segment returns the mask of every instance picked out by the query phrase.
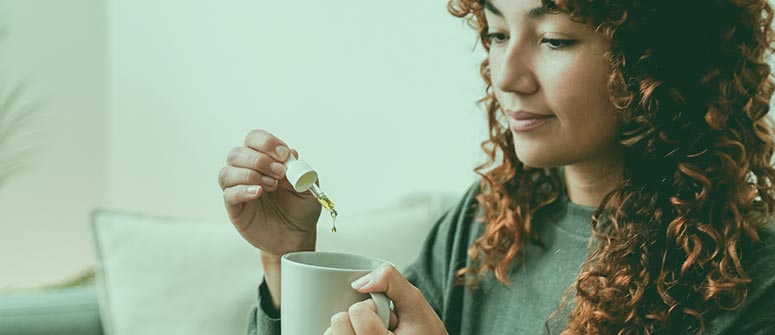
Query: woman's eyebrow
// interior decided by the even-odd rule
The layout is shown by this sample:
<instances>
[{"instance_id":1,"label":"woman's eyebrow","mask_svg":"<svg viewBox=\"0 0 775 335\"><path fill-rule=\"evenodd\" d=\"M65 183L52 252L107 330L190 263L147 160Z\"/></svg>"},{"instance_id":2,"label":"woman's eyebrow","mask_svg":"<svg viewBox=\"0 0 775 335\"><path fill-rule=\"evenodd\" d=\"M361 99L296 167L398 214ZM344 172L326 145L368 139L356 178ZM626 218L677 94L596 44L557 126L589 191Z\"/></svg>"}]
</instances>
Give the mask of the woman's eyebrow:
<instances>
[{"instance_id":1,"label":"woman's eyebrow","mask_svg":"<svg viewBox=\"0 0 775 335\"><path fill-rule=\"evenodd\" d=\"M531 19L536 20L543 18L547 12L543 6L539 6L532 9L527 13L527 17ZM502 18L504 17L501 11L496 8L492 3L491 0L484 2L484 8L488 10L497 16Z\"/></svg>"}]
</instances>

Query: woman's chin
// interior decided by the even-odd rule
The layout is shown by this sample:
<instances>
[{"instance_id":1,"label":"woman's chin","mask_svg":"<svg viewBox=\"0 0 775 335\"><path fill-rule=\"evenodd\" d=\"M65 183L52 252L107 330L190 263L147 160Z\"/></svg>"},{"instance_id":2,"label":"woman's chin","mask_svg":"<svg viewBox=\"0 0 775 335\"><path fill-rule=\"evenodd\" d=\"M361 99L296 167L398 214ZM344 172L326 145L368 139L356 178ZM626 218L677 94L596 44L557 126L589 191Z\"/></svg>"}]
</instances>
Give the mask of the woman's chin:
<instances>
[{"instance_id":1,"label":"woman's chin","mask_svg":"<svg viewBox=\"0 0 775 335\"><path fill-rule=\"evenodd\" d=\"M551 152L546 152L549 150L522 150L516 149L516 155L520 162L527 166L541 168L549 168L559 166L563 164L557 159L558 157L551 155Z\"/></svg>"}]
</instances>

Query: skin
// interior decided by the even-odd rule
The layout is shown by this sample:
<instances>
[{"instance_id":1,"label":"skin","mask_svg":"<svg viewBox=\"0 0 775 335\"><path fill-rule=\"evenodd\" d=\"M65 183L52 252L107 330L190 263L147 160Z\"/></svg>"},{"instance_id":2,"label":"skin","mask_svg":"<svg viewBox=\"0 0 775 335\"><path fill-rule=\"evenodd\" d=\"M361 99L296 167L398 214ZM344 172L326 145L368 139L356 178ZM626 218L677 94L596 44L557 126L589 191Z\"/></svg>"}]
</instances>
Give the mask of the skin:
<instances>
[{"instance_id":1,"label":"skin","mask_svg":"<svg viewBox=\"0 0 775 335\"><path fill-rule=\"evenodd\" d=\"M567 15L540 13L540 1L515 1L497 0L487 3L485 14L490 27L488 32L492 42L489 54L490 70L495 96L511 124L509 112L519 110L550 116L541 126L528 131L514 131L515 155L528 166L545 167L564 166L568 194L573 203L595 206L622 180L622 151L616 141L617 111L609 100L606 86L609 67L604 57L610 46L592 27L572 22ZM232 150L218 178L230 220L246 240L261 251L265 277L274 306L280 309L280 256L288 252L315 249L315 224L322 208L311 195L295 193L285 178L285 170L276 166L288 160L289 154L299 155L281 140L265 130L254 130L246 137L245 144ZM446 334L443 324L419 290L410 283L392 266L383 266L353 283L353 287L360 292L385 292L396 306L389 330L384 329L376 314L374 304L369 300L354 304L348 311L334 315L326 335Z\"/></svg>"},{"instance_id":2,"label":"skin","mask_svg":"<svg viewBox=\"0 0 775 335\"><path fill-rule=\"evenodd\" d=\"M280 286L280 256L288 252L307 250L314 250L316 234L315 226L322 207L308 192L303 194L296 193L285 177L285 170L282 163L288 160L290 153L298 157L297 151L289 149L284 142L266 130L254 130L247 135L243 146L235 147L227 157L227 164L219 174L218 181L223 191L224 202L232 223L246 240L261 251L262 261L266 282L275 308L279 309L281 305ZM367 275L361 283L354 283L352 287L361 292L384 292L394 305L396 309L391 317L391 330L395 330L395 334L446 334L443 324L419 290L405 279L393 266L385 265ZM384 328L376 314L376 307L369 301L354 304L347 312L332 316L332 326L326 333L333 334L388 334L393 333Z\"/></svg>"},{"instance_id":3,"label":"skin","mask_svg":"<svg viewBox=\"0 0 775 335\"><path fill-rule=\"evenodd\" d=\"M298 155L297 151L291 151L284 142L265 130L253 130L246 136L244 144L231 150L227 157L227 165L221 169L218 177L229 219L245 240L261 251L261 258L267 284L275 307L279 308L281 303L280 288L280 257L287 252L314 250L316 237L315 230L316 221L320 214L322 208L310 193L299 194L295 192L285 177L285 168L282 163L288 160L290 154Z\"/></svg>"},{"instance_id":4,"label":"skin","mask_svg":"<svg viewBox=\"0 0 775 335\"><path fill-rule=\"evenodd\" d=\"M565 167L566 183L571 201L581 205L597 206L605 195L622 179L622 149L616 142L617 126L616 109L610 101L607 88L607 80L610 70L604 55L610 50L607 41L590 26L574 22L566 14L549 14L541 10L540 1L508 1L500 0L486 3L485 10L491 41L489 56L491 77L495 96L511 125L515 122L509 116L510 111L523 110L533 113L553 116L542 125L529 131L513 131L516 155L525 165L537 167Z\"/></svg>"},{"instance_id":5,"label":"skin","mask_svg":"<svg viewBox=\"0 0 775 335\"><path fill-rule=\"evenodd\" d=\"M405 279L393 266L386 264L352 283L353 288L360 292L384 292L393 301L395 314L391 316L389 330L384 328L376 313L376 306L370 299L354 304L345 312L338 313L332 317L330 326L323 335L344 335L367 334L381 335L390 334L400 335L419 334L447 334L442 322L419 290Z\"/></svg>"}]
</instances>

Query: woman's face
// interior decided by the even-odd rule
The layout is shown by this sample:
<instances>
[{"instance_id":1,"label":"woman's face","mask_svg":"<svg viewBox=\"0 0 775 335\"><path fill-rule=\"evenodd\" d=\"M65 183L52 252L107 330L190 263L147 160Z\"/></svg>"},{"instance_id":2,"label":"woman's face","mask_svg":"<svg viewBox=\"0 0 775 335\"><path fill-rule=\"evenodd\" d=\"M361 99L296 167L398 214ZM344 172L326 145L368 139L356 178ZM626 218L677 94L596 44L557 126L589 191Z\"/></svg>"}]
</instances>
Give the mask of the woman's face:
<instances>
[{"instance_id":1,"label":"woman's face","mask_svg":"<svg viewBox=\"0 0 775 335\"><path fill-rule=\"evenodd\" d=\"M494 93L509 121L518 158L528 166L543 167L609 162L620 152L616 140L617 121L615 108L609 99L607 85L609 66L605 56L610 47L605 39L595 32L594 27L573 22L568 15L546 13L538 0L491 0L485 3L485 14L489 28L487 32L491 42L489 55L490 71Z\"/></svg>"}]
</instances>

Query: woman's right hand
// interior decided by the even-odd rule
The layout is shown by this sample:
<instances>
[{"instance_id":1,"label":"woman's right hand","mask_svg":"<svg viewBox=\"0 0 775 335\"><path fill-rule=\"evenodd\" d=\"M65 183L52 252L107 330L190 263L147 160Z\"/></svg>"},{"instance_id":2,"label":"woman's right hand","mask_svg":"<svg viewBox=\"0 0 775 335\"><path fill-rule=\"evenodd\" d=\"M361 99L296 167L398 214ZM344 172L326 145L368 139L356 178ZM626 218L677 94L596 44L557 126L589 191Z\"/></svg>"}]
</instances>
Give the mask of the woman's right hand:
<instances>
[{"instance_id":1,"label":"woman's right hand","mask_svg":"<svg viewBox=\"0 0 775 335\"><path fill-rule=\"evenodd\" d=\"M243 146L234 148L228 155L226 166L221 169L218 177L229 218L244 239L263 252L264 256L276 259L288 252L314 250L316 235L316 223L321 211L321 206L309 192L297 193L285 177L286 168L284 164L292 154L298 158L298 153L290 148L278 138L264 130L253 130L247 136Z\"/></svg>"}]
</instances>

